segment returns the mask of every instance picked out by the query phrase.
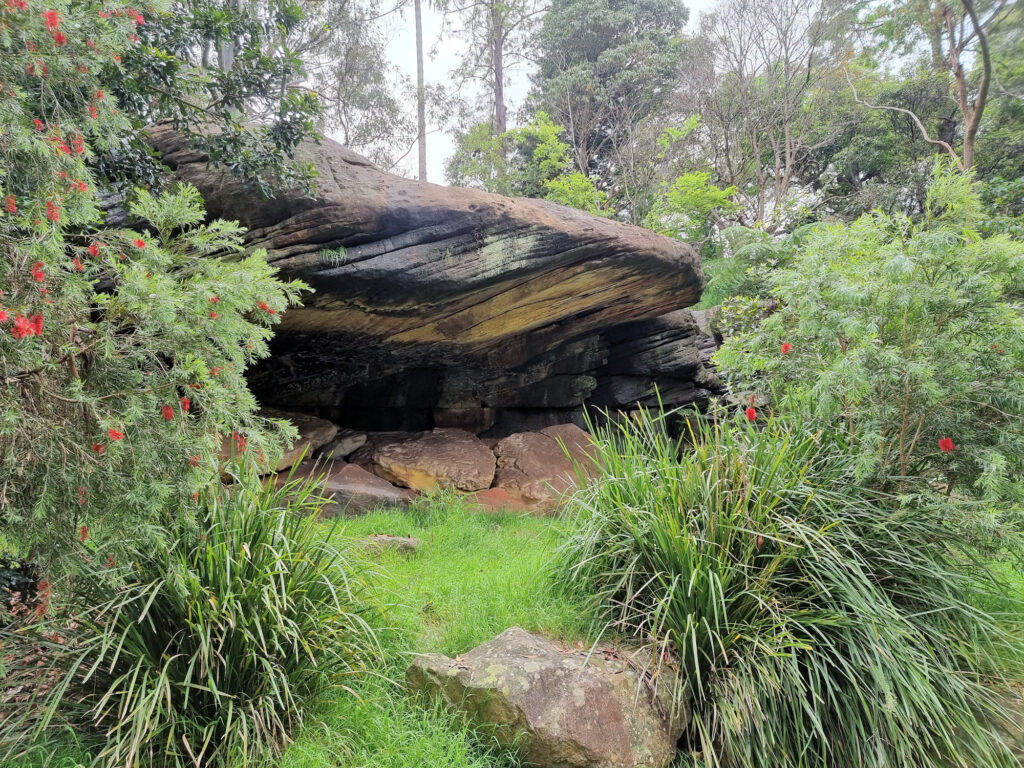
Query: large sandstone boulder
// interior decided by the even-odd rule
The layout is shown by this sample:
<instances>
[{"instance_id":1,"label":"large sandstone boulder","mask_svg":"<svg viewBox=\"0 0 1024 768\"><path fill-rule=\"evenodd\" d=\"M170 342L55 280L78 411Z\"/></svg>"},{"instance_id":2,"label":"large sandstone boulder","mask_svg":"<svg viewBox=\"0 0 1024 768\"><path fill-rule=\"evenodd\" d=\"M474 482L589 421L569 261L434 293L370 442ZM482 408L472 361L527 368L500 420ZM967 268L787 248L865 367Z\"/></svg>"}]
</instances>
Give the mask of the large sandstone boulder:
<instances>
[{"instance_id":1,"label":"large sandstone boulder","mask_svg":"<svg viewBox=\"0 0 1024 768\"><path fill-rule=\"evenodd\" d=\"M350 457L351 461L392 483L419 491L428 491L443 486L465 491L475 491L489 488L494 478L495 456L485 444L472 434L458 429L436 429L414 435L375 436Z\"/></svg>"},{"instance_id":2,"label":"large sandstone boulder","mask_svg":"<svg viewBox=\"0 0 1024 768\"><path fill-rule=\"evenodd\" d=\"M626 660L613 653L564 651L545 639L514 626L489 642L454 659L436 654L420 655L407 670L407 680L412 691L422 690L468 716L475 723L490 727L499 743L520 748L528 762L541 768L663 768L673 759L686 719L668 717L668 686L663 683L655 694Z\"/></svg>"},{"instance_id":3,"label":"large sandstone boulder","mask_svg":"<svg viewBox=\"0 0 1024 768\"><path fill-rule=\"evenodd\" d=\"M576 487L580 474L592 474L596 468L596 450L589 435L573 423L543 428L540 432L516 433L500 440L493 448L498 464L493 486L534 509L551 511L566 492Z\"/></svg>"},{"instance_id":4,"label":"large sandstone boulder","mask_svg":"<svg viewBox=\"0 0 1024 768\"><path fill-rule=\"evenodd\" d=\"M294 465L300 458L312 456L315 451L333 440L338 431L338 426L329 421L305 414L269 408L265 408L260 410L260 415L267 418L282 419L291 422L298 431L298 436L295 442L286 451L277 466L277 471L281 471Z\"/></svg>"},{"instance_id":5,"label":"large sandstone boulder","mask_svg":"<svg viewBox=\"0 0 1024 768\"><path fill-rule=\"evenodd\" d=\"M344 514L349 515L363 514L379 507L404 507L416 498L416 494L407 489L398 487L358 466L341 462L321 462L307 461L294 470L293 478L310 479L324 476L323 496L331 501L324 507L323 514L328 517ZM279 475L279 480L288 476Z\"/></svg>"},{"instance_id":6,"label":"large sandstone boulder","mask_svg":"<svg viewBox=\"0 0 1024 768\"><path fill-rule=\"evenodd\" d=\"M704 285L698 256L687 244L632 226L541 200L513 199L477 190L444 187L388 174L331 140L299 147L297 161L314 163L319 173L315 195L282 188L269 198L239 178L213 166L166 122L150 127L150 141L178 178L198 186L211 216L237 220L246 228L245 245L266 248L270 262L286 277L302 278L316 290L283 316L272 343L272 357L250 374L250 383L262 403L313 413L357 430L421 430L446 425L497 436L571 421L579 423L586 405L628 409L636 399L648 397L659 370L632 371L624 357L632 353L615 330L627 324L626 337L662 330L638 324L695 304ZM699 369L685 366L698 342L697 334L675 334L662 398L669 406L706 399L710 386L697 380Z\"/></svg>"}]
</instances>

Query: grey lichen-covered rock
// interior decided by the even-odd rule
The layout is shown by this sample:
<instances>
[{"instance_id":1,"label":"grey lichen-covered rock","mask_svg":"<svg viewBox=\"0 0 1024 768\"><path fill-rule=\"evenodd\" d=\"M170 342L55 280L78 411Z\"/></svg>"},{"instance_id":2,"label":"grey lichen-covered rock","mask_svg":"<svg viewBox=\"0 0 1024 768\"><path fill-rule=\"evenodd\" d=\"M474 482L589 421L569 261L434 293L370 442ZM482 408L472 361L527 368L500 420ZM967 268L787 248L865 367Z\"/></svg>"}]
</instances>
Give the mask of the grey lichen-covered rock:
<instances>
[{"instance_id":1,"label":"grey lichen-covered rock","mask_svg":"<svg viewBox=\"0 0 1024 768\"><path fill-rule=\"evenodd\" d=\"M318 490L329 502L323 507L323 515L330 518L339 515L359 515L381 507L405 507L416 498L416 494L404 488L399 488L358 466L341 462L319 462L307 461L298 466L289 477L322 483ZM279 481L285 481L290 475L280 474Z\"/></svg>"},{"instance_id":2,"label":"grey lichen-covered rock","mask_svg":"<svg viewBox=\"0 0 1024 768\"><path fill-rule=\"evenodd\" d=\"M321 460L328 461L337 461L345 459L367 442L367 433L346 429L341 429L333 440L323 446L318 455Z\"/></svg>"},{"instance_id":3,"label":"grey lichen-covered rock","mask_svg":"<svg viewBox=\"0 0 1024 768\"><path fill-rule=\"evenodd\" d=\"M672 759L687 719L668 717L668 686L663 679L655 694L623 656L608 652L563 651L542 637L513 626L489 642L455 659L437 654L420 655L406 671L409 688L438 697L476 723L490 728L501 745L520 749L527 761L542 768L664 768Z\"/></svg>"},{"instance_id":4,"label":"grey lichen-covered rock","mask_svg":"<svg viewBox=\"0 0 1024 768\"><path fill-rule=\"evenodd\" d=\"M402 555L410 556L417 551L421 543L418 538L392 535L388 534L372 534L364 539L361 543L363 548L372 555L387 551L393 551Z\"/></svg>"}]
</instances>

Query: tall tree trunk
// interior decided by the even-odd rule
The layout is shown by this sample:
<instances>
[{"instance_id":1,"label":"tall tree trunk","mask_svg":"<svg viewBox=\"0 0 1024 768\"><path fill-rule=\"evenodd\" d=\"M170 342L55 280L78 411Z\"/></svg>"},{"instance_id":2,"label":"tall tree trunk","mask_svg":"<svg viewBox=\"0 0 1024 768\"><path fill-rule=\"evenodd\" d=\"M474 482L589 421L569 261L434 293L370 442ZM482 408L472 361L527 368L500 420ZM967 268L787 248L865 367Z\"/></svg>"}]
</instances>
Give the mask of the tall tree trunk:
<instances>
[{"instance_id":1,"label":"tall tree trunk","mask_svg":"<svg viewBox=\"0 0 1024 768\"><path fill-rule=\"evenodd\" d=\"M501 5L496 2L492 2L492 21L491 25L493 38L493 68L494 78L493 89L494 95L495 129L496 135L501 136L507 131L507 118L504 97L503 49L504 41L504 29L501 16ZM503 142L501 150L503 158L505 154Z\"/></svg>"},{"instance_id":2,"label":"tall tree trunk","mask_svg":"<svg viewBox=\"0 0 1024 768\"><path fill-rule=\"evenodd\" d=\"M427 158L426 135L425 101L424 65L422 27L421 0L414 0L417 67L417 106L418 128L418 177L420 181L427 181Z\"/></svg>"},{"instance_id":3,"label":"tall tree trunk","mask_svg":"<svg viewBox=\"0 0 1024 768\"><path fill-rule=\"evenodd\" d=\"M992 65L987 36L973 4L973 0L961 0L970 18L980 46L983 69L976 96L973 104L970 109L969 114L965 113L965 126L963 150L963 164L965 169L972 167L974 160L976 138L987 99L992 70ZM961 68L958 79L966 103L966 94L967 84Z\"/></svg>"}]
</instances>

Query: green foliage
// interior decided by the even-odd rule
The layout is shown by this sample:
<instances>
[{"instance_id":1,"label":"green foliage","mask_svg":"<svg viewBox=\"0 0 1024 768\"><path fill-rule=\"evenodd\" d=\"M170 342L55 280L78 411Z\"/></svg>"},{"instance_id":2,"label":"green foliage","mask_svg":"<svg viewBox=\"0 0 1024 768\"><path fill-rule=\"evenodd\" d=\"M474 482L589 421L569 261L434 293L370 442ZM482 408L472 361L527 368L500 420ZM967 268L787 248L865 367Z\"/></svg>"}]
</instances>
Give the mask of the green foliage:
<instances>
[{"instance_id":1,"label":"green foliage","mask_svg":"<svg viewBox=\"0 0 1024 768\"><path fill-rule=\"evenodd\" d=\"M1021 642L997 618L971 606L981 596L998 597L1003 587L964 531L949 520L949 503L896 499L861 491L849 483L853 468L841 439L797 424L697 423L682 441L668 438L661 417L645 413L601 431L602 477L574 497L571 537L560 552L559 565L567 591L588 598L601 623L650 648L650 671L675 670L675 706L692 715L683 747L702 755L701 765L735 768L888 768L892 766L1016 766L998 728L1013 728L988 685L1004 686L1020 672Z\"/></svg>"},{"instance_id":2,"label":"green foliage","mask_svg":"<svg viewBox=\"0 0 1024 768\"><path fill-rule=\"evenodd\" d=\"M753 332L731 338L717 354L720 370L742 382L772 392L780 414L801 414L822 425L842 425L855 447L859 476L917 478L987 500L1024 500L1024 376L1024 316L1019 305L1024 291L1024 245L1003 235L983 239L975 229L984 216L969 176L937 170L928 191L926 219L916 223L901 216L866 215L850 225L827 225L814 230L789 267L773 273L769 281L781 307ZM938 440L951 437L956 450L941 452ZM783 343L792 345L790 354L779 354Z\"/></svg>"},{"instance_id":3,"label":"green foliage","mask_svg":"<svg viewBox=\"0 0 1024 768\"><path fill-rule=\"evenodd\" d=\"M372 624L379 609L367 599L362 579L373 571L349 561L343 549L326 541L318 519L321 500L295 480L279 488L252 481L227 488L214 487L204 494L198 524L169 525L166 536L131 539L120 544L90 538L78 547L73 605L51 622L40 622L21 630L41 645L59 673L53 689L39 691L47 706L41 713L26 705L26 717L38 716L32 736L65 722L95 738L96 764L115 767L249 764L269 751L279 751L303 720L313 696L363 672L380 654ZM9 722L3 735L17 742L19 722ZM49 639L54 630L65 636L63 644ZM104 561L115 545L120 554Z\"/></svg>"},{"instance_id":4,"label":"green foliage","mask_svg":"<svg viewBox=\"0 0 1024 768\"><path fill-rule=\"evenodd\" d=\"M291 429L254 418L255 403L242 378L246 367L266 354L271 327L305 286L278 281L261 252L243 256L238 225L221 221L206 223L199 194L187 186L160 195L142 191L128 209L137 229L103 229L90 163L95 151L114 150L131 128L96 74L116 65L115 52L129 46L138 30L130 15L58 3L55 29L44 14L14 9L0 11L0 78L6 91L0 102L0 259L0 463L0 525L7 541L24 553L36 550L44 559L67 550L79 525L102 522L116 530L131 530L170 508L189 510L193 492L216 476L220 435L236 434L239 449L248 442L250 455L272 457ZM40 41L31 53L25 41Z\"/></svg>"},{"instance_id":5,"label":"green foliage","mask_svg":"<svg viewBox=\"0 0 1024 768\"><path fill-rule=\"evenodd\" d=\"M552 122L546 113L539 112L534 121L524 126L510 130L501 136L494 136L489 124L484 123L474 126L466 133L459 136L455 153L446 165L446 175L450 183L462 186L479 187L506 195L549 199L555 202L597 214L606 205L607 196L595 188L593 181L583 174L570 171L569 146L562 141L563 129Z\"/></svg>"},{"instance_id":6,"label":"green foliage","mask_svg":"<svg viewBox=\"0 0 1024 768\"><path fill-rule=\"evenodd\" d=\"M654 231L684 240L692 244L703 254L707 255L717 229L715 225L719 216L739 209L739 204L732 199L739 190L732 186L723 189L711 184L709 173L693 172L678 177L671 185L663 189L661 194L644 220L643 226Z\"/></svg>"}]
</instances>

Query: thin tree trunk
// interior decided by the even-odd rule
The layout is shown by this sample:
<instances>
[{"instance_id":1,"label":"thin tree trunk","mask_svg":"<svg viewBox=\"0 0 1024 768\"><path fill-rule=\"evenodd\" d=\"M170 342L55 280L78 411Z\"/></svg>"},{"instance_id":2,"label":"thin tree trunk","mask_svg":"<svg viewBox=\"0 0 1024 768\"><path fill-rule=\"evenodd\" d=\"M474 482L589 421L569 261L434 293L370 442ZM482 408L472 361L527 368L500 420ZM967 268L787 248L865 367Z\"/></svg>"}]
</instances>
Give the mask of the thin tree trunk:
<instances>
[{"instance_id":1,"label":"thin tree trunk","mask_svg":"<svg viewBox=\"0 0 1024 768\"><path fill-rule=\"evenodd\" d=\"M493 59L494 83L493 82L495 118L495 131L498 136L502 136L507 130L507 118L504 97L503 81L504 77L503 70L503 53L504 33L499 4L494 2L492 9ZM505 153L503 141L501 150L503 158Z\"/></svg>"},{"instance_id":2,"label":"thin tree trunk","mask_svg":"<svg viewBox=\"0 0 1024 768\"><path fill-rule=\"evenodd\" d=\"M979 42L983 66L983 70L976 97L969 115L965 114L966 123L965 128L963 151L963 164L966 169L972 167L974 160L976 139L987 98L992 69L991 57L986 34L974 7L973 0L961 0L970 18ZM961 82L961 88L966 89L966 82Z\"/></svg>"},{"instance_id":3,"label":"thin tree trunk","mask_svg":"<svg viewBox=\"0 0 1024 768\"><path fill-rule=\"evenodd\" d=\"M425 101L424 64L422 29L421 0L414 0L417 66L417 106L418 128L418 177L420 181L427 181L427 158L426 135Z\"/></svg>"}]
</instances>

